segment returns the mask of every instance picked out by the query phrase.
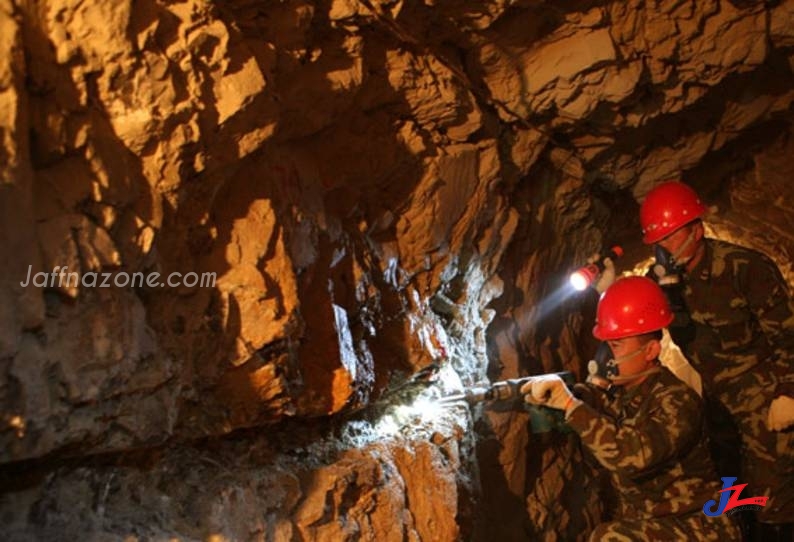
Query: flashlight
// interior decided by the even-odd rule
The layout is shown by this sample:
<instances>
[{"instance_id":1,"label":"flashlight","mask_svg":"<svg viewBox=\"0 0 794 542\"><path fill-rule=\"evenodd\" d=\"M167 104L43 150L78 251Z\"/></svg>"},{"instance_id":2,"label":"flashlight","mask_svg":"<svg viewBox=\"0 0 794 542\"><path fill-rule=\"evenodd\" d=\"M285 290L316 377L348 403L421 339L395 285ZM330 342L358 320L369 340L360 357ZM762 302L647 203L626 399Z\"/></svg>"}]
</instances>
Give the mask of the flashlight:
<instances>
[{"instance_id":1,"label":"flashlight","mask_svg":"<svg viewBox=\"0 0 794 542\"><path fill-rule=\"evenodd\" d=\"M605 254L601 254L596 261L580 268L571 274L569 280L574 289L578 291L583 291L594 282L604 269L603 260L608 257L614 261L623 255L623 249L619 246L613 246Z\"/></svg>"}]
</instances>

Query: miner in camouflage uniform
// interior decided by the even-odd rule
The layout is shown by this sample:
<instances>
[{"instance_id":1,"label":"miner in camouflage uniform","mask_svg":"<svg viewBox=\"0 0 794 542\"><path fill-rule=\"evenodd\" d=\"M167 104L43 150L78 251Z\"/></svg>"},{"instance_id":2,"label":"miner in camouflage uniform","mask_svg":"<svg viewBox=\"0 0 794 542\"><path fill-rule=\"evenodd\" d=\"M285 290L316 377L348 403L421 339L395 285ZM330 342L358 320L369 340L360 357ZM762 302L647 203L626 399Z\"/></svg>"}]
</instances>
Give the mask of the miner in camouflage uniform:
<instances>
[{"instance_id":1,"label":"miner in camouflage uniform","mask_svg":"<svg viewBox=\"0 0 794 542\"><path fill-rule=\"evenodd\" d=\"M591 362L590 373L601 382L611 382L613 388L608 391L590 384L576 386L578 399L556 375L545 375L524 385L521 390L528 402L563 410L568 424L580 437L585 447L609 473L619 501L615 520L597 525L590 540L737 540L740 532L727 515L712 517L703 514L703 503L718 498L720 488L703 433L702 401L696 393L659 364L661 329L669 324L673 317L664 294L655 282L645 277L629 277L617 281L606 290L599 301L594 335L603 342L600 351L609 355L596 355L598 362Z\"/></svg>"},{"instance_id":2,"label":"miner in camouflage uniform","mask_svg":"<svg viewBox=\"0 0 794 542\"><path fill-rule=\"evenodd\" d=\"M794 350L794 312L787 285L776 266L763 254L736 245L705 238L701 219L706 209L692 189L681 182L668 182L655 187L644 200L640 214L645 244L656 244L656 263L653 274L665 291L676 314L675 322L669 329L673 338L701 374L714 455L721 476L734 476L749 484L743 496L766 495L770 500L758 513L753 538L766 541L792 539L792 522L794 518L794 429L794 377L790 360Z\"/></svg>"}]
</instances>

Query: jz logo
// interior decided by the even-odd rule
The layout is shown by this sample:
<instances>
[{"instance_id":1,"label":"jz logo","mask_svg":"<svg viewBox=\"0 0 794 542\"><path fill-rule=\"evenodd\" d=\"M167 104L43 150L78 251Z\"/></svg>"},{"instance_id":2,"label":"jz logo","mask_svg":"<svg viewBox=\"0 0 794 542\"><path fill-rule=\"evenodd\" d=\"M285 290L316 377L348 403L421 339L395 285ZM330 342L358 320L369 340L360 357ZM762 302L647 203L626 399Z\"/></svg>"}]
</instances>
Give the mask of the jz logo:
<instances>
[{"instance_id":1,"label":"jz logo","mask_svg":"<svg viewBox=\"0 0 794 542\"><path fill-rule=\"evenodd\" d=\"M731 510L735 512L741 510L736 507L750 506L754 509L759 509L765 505L769 497L764 496L760 497L752 497L740 499L740 494L747 484L732 485L737 481L737 477L722 477L723 487L720 491L721 495L718 507L715 500L711 500L705 503L703 507L703 511L706 515L714 517L726 513L732 513Z\"/></svg>"}]
</instances>

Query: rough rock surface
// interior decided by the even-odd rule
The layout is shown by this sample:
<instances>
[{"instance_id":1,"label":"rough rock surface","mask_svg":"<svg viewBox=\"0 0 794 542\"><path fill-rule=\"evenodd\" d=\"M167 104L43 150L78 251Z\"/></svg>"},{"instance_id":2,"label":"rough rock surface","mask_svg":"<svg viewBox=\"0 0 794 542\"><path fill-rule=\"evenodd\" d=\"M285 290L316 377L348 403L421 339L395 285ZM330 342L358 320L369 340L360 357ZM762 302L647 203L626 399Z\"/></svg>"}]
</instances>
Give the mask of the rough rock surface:
<instances>
[{"instance_id":1,"label":"rough rock surface","mask_svg":"<svg viewBox=\"0 0 794 542\"><path fill-rule=\"evenodd\" d=\"M107 541L152 540L220 541L225 540L321 541L344 540L458 540L466 527L457 520L461 511L470 509L476 480L470 478L473 437L463 435L462 419L448 416L433 420L433 425L410 428L411 439L397 431L385 436L369 426L334 437L312 427L293 424L288 430L266 436L249 434L243 438L205 441L198 447L161 448L106 457L66 461L47 476L34 468L3 473L13 489L0 497L4 540L98 540Z\"/></svg>"},{"instance_id":2,"label":"rough rock surface","mask_svg":"<svg viewBox=\"0 0 794 542\"><path fill-rule=\"evenodd\" d=\"M409 431L398 440L348 452L315 469L291 466L282 492L278 458L262 473L244 458L228 480L226 464L203 464L201 472L218 496L191 502L191 480L167 469L194 444L250 428L274 436L289 422L338 424L434 361L456 371L453 386L567 368L581 374L590 344L580 302L559 292L564 274L605 243L624 243L627 262L645 258L636 217L638 203L656 182L677 176L693 184L716 211L709 220L712 233L768 252L794 281L791 192L794 107L794 1L524 1L292 0L285 2L0 0L0 460L14 477L32 463L46 475L4 495L0 515L13 518L18 535L56 533L77 501L87 518L68 527L93 536L171 536L274 540L387 538L386 509L403 518L402 539L452 540L466 536L506 539L580 537L601 511L595 494L572 491L585 477L569 439L527 434L525 413L486 411L425 443ZM461 493L455 468L475 470L466 460L437 459L475 429L483 490L476 514L449 496L441 503L424 493L428 478ZM91 458L167 447L168 455L148 454L161 485L176 484L172 493L147 480L140 511L100 506L113 486L121 501L135 502L142 467L91 467ZM214 278L213 285L86 287L82 278L120 272ZM243 511L227 524L214 523L237 499L258 510L285 509L247 522ZM78 469L56 467L62 457L88 458ZM79 284L59 282L55 267L77 274ZM11 513L20 498L37 513ZM22 287L28 272L39 281Z\"/></svg>"}]
</instances>

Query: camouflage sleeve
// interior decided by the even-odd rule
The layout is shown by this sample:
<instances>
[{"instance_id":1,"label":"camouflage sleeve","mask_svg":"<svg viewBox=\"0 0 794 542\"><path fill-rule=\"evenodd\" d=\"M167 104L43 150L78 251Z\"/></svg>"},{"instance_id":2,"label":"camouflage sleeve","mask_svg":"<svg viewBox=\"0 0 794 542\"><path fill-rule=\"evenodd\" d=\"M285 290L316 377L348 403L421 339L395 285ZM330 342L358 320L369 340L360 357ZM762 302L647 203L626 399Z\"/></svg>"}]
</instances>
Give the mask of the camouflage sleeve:
<instances>
[{"instance_id":1,"label":"camouflage sleeve","mask_svg":"<svg viewBox=\"0 0 794 542\"><path fill-rule=\"evenodd\" d=\"M571 411L567 422L579 435L583 443L604 467L612 471L621 471L630 476L644 472L669 460L688 448L701 432L702 413L697 395L682 384L655 388L649 405L641 410L635 417L620 421L583 403Z\"/></svg>"},{"instance_id":2,"label":"camouflage sleeve","mask_svg":"<svg viewBox=\"0 0 794 542\"><path fill-rule=\"evenodd\" d=\"M776 364L778 368L782 368L783 374L778 374L786 390L781 392L787 395L794 393L794 380L791 369L791 354L794 350L794 308L788 286L776 265L764 255L758 253L758 257L750 260L744 272L740 274L740 289L744 292L748 305L758 322L769 343L784 362Z\"/></svg>"},{"instance_id":3,"label":"camouflage sleeve","mask_svg":"<svg viewBox=\"0 0 794 542\"><path fill-rule=\"evenodd\" d=\"M590 383L576 383L572 389L574 396L596 410L602 409L607 399L605 391Z\"/></svg>"}]
</instances>

